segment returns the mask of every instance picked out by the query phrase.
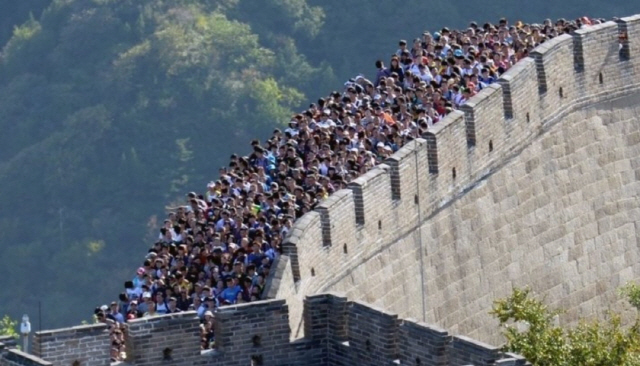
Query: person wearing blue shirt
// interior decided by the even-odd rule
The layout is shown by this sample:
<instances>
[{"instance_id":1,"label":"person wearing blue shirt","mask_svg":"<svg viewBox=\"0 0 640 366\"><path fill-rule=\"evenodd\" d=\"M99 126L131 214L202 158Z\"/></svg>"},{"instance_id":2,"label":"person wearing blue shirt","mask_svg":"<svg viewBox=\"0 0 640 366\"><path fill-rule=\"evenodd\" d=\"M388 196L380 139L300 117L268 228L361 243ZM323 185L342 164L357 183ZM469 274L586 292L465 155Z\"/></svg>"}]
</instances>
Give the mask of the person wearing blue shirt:
<instances>
[{"instance_id":1,"label":"person wearing blue shirt","mask_svg":"<svg viewBox=\"0 0 640 366\"><path fill-rule=\"evenodd\" d=\"M107 317L112 319L118 323L123 324L124 322L124 317L119 311L117 302L113 301L110 305L110 313L107 314Z\"/></svg>"},{"instance_id":2,"label":"person wearing blue shirt","mask_svg":"<svg viewBox=\"0 0 640 366\"><path fill-rule=\"evenodd\" d=\"M232 304L236 303L238 293L242 291L240 287L232 277L228 277L226 281L227 288L226 288L221 292L220 297L222 300Z\"/></svg>"},{"instance_id":3,"label":"person wearing blue shirt","mask_svg":"<svg viewBox=\"0 0 640 366\"><path fill-rule=\"evenodd\" d=\"M208 310L205 302L203 302L201 298L197 296L196 295L193 299L193 305L197 312L197 316L201 319L205 318L204 317L204 313Z\"/></svg>"},{"instance_id":4,"label":"person wearing blue shirt","mask_svg":"<svg viewBox=\"0 0 640 366\"><path fill-rule=\"evenodd\" d=\"M262 167L266 172L268 169L268 165L269 167L270 161L265 156L266 150L263 148L259 146L255 146L254 149L255 158L253 161L253 165L257 167Z\"/></svg>"},{"instance_id":5,"label":"person wearing blue shirt","mask_svg":"<svg viewBox=\"0 0 640 366\"><path fill-rule=\"evenodd\" d=\"M486 85L489 85L495 82L497 80L492 76L491 76L488 68L484 68L481 70L481 74L478 78L478 80Z\"/></svg>"},{"instance_id":6,"label":"person wearing blue shirt","mask_svg":"<svg viewBox=\"0 0 640 366\"><path fill-rule=\"evenodd\" d=\"M265 158L266 158L268 162L268 167L267 165L268 171L270 171L274 169L277 162L275 155L269 150L265 150L264 152Z\"/></svg>"}]
</instances>

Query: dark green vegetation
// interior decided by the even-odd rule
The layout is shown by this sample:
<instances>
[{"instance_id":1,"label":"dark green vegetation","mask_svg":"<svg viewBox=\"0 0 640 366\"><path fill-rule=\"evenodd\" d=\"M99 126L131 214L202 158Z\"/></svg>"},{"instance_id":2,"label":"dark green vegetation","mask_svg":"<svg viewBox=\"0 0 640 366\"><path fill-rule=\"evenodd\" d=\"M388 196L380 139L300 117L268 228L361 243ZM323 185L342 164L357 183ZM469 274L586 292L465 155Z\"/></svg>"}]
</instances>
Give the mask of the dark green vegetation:
<instances>
[{"instance_id":1,"label":"dark green vegetation","mask_svg":"<svg viewBox=\"0 0 640 366\"><path fill-rule=\"evenodd\" d=\"M606 17L629 15L638 10L627 0L596 1L588 0L510 2L420 1L394 2L315 0L5 0L0 7L0 40L3 44L0 73L0 275L5 284L1 289L0 314L7 313L17 319L27 311L37 329L37 302L42 301L43 328L71 325L90 317L94 305L112 300L121 290L123 281L131 278L148 245L156 238L156 225L163 220L163 206L183 199L184 192L201 191L232 152L245 153L252 137L265 137L274 127L286 121L291 112L341 86L343 80L361 72L371 75L375 58L387 59L400 38L410 38L445 26L462 28L471 20L494 21L502 16L527 21L587 15Z\"/></svg>"}]
</instances>

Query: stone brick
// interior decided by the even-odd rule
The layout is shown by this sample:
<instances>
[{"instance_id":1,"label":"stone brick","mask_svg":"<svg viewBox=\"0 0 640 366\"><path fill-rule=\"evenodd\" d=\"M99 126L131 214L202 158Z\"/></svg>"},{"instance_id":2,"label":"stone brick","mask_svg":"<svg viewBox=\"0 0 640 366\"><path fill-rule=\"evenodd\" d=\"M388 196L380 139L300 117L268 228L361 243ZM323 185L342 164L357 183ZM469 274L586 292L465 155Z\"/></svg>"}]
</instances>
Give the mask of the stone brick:
<instances>
[{"instance_id":1,"label":"stone brick","mask_svg":"<svg viewBox=\"0 0 640 366\"><path fill-rule=\"evenodd\" d=\"M34 355L40 358L48 361L52 361L53 365L70 365L77 360L82 366L102 366L110 364L109 357L111 344L107 327L105 324L94 324L47 331L36 332L34 338L32 350Z\"/></svg>"}]
</instances>

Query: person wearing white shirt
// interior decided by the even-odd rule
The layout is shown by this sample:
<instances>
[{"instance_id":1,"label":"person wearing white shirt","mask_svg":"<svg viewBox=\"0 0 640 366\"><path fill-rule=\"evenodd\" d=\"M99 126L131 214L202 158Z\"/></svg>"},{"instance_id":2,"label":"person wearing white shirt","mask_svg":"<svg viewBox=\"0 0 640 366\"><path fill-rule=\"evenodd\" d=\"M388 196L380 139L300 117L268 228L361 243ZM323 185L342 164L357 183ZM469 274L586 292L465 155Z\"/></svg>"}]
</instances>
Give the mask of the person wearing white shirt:
<instances>
[{"instance_id":1,"label":"person wearing white shirt","mask_svg":"<svg viewBox=\"0 0 640 366\"><path fill-rule=\"evenodd\" d=\"M434 79L426 66L422 64L421 63L418 67L419 71L417 75L419 76L421 80L427 83L432 83L430 82Z\"/></svg>"},{"instance_id":2,"label":"person wearing white shirt","mask_svg":"<svg viewBox=\"0 0 640 366\"><path fill-rule=\"evenodd\" d=\"M473 74L473 68L471 65L470 61L466 60L464 66L461 71L463 77L464 76L469 76Z\"/></svg>"},{"instance_id":3,"label":"person wearing white shirt","mask_svg":"<svg viewBox=\"0 0 640 366\"><path fill-rule=\"evenodd\" d=\"M451 47L448 43L448 37L445 36L441 38L444 40L444 44L442 50L441 56L443 57L447 57L448 53L451 49Z\"/></svg>"},{"instance_id":4,"label":"person wearing white shirt","mask_svg":"<svg viewBox=\"0 0 640 366\"><path fill-rule=\"evenodd\" d=\"M298 134L298 123L296 120L292 120L289 122L289 126L286 130L285 128L285 133L289 133L292 136L294 136Z\"/></svg>"},{"instance_id":5,"label":"person wearing white shirt","mask_svg":"<svg viewBox=\"0 0 640 366\"><path fill-rule=\"evenodd\" d=\"M317 125L319 128L324 129L328 129L328 128L336 126L335 122L333 122L333 120L327 118L323 118Z\"/></svg>"},{"instance_id":6,"label":"person wearing white shirt","mask_svg":"<svg viewBox=\"0 0 640 366\"><path fill-rule=\"evenodd\" d=\"M437 69L435 68L437 67L433 67L429 70L431 71L432 80L434 80L440 85L442 82L442 76L439 74Z\"/></svg>"}]
</instances>

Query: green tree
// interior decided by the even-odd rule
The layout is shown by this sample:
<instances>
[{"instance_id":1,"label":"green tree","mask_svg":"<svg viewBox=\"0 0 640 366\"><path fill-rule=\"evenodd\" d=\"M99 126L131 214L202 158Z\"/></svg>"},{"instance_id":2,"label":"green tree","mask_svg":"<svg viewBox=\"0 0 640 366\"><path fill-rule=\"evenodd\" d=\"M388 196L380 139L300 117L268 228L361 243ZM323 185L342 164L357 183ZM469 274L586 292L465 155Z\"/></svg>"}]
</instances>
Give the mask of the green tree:
<instances>
[{"instance_id":1,"label":"green tree","mask_svg":"<svg viewBox=\"0 0 640 366\"><path fill-rule=\"evenodd\" d=\"M0 319L0 336L11 336L17 339L19 335L17 331L17 321L14 320L7 315L4 316L4 317Z\"/></svg>"},{"instance_id":2,"label":"green tree","mask_svg":"<svg viewBox=\"0 0 640 366\"><path fill-rule=\"evenodd\" d=\"M603 366L608 365L631 366L640 364L640 320L637 318L634 324L629 327L622 327L619 314L610 312L605 320L581 321L575 328L561 328L556 321L561 312L557 310L552 310L542 301L533 297L530 289L520 289L516 288L509 297L495 301L491 313L499 320L502 333L506 337L505 351L514 352L522 355L535 366Z\"/></svg>"},{"instance_id":3,"label":"green tree","mask_svg":"<svg viewBox=\"0 0 640 366\"><path fill-rule=\"evenodd\" d=\"M0 13L0 45L5 44L12 34L12 31L18 26L25 22L30 16L39 17L42 12L51 2L51 0L22 0L18 1L4 1L2 5L2 10Z\"/></svg>"},{"instance_id":4,"label":"green tree","mask_svg":"<svg viewBox=\"0 0 640 366\"><path fill-rule=\"evenodd\" d=\"M631 305L639 311L640 311L640 285L634 282L629 282L619 289L619 293L623 296L625 296Z\"/></svg>"}]
</instances>

